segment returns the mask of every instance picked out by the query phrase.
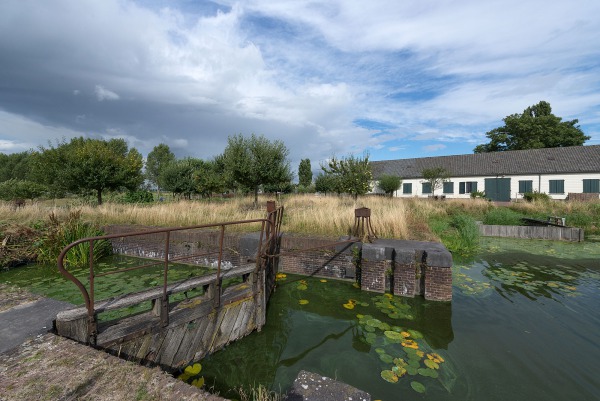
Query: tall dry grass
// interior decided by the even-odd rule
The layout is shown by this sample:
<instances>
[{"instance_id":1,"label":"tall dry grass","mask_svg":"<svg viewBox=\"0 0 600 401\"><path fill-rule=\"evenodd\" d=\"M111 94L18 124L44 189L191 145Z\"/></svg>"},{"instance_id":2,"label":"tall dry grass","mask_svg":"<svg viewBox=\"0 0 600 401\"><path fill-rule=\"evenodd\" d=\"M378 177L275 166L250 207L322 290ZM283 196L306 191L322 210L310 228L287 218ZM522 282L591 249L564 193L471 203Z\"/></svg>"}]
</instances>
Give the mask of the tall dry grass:
<instances>
[{"instance_id":1,"label":"tall dry grass","mask_svg":"<svg viewBox=\"0 0 600 401\"><path fill-rule=\"evenodd\" d=\"M429 228L429 220L435 216L445 217L458 211L474 214L483 214L490 206L489 202L479 200L447 200L443 202L424 199L405 199L370 196L359 198L356 202L350 197L326 196L317 196L308 194L285 196L279 201L285 208L282 230L288 233L334 237L350 234L354 223L354 208L367 207L371 209L371 223L377 236L381 238L390 238L428 240L439 239ZM79 210L84 220L101 225L112 224L129 224L166 227L195 225L263 218L266 211L265 204L271 197L260 197L259 207L254 207L252 198L236 198L227 200L199 201L184 201L143 205L115 204L109 203L99 206L59 206L55 204L34 204L15 210L11 204L0 204L0 223L16 223L30 225L47 219L50 213L60 216L68 214L71 209ZM245 228L254 231L256 226Z\"/></svg>"}]
</instances>

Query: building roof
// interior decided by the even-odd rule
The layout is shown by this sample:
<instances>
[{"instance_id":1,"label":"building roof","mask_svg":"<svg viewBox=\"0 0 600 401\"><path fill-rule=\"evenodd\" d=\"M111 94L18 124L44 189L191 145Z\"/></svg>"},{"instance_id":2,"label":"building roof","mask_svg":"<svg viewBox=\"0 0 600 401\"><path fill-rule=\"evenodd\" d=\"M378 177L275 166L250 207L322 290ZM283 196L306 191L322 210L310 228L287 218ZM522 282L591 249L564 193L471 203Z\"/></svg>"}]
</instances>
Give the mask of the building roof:
<instances>
[{"instance_id":1,"label":"building roof","mask_svg":"<svg viewBox=\"0 0 600 401\"><path fill-rule=\"evenodd\" d=\"M432 157L378 161L371 161L373 174L376 179L383 174L396 175L406 179L415 178L422 178L422 170L438 167L442 167L449 171L451 177L514 175L585 173L600 173L600 144L590 146L579 146L507 151L474 154Z\"/></svg>"}]
</instances>

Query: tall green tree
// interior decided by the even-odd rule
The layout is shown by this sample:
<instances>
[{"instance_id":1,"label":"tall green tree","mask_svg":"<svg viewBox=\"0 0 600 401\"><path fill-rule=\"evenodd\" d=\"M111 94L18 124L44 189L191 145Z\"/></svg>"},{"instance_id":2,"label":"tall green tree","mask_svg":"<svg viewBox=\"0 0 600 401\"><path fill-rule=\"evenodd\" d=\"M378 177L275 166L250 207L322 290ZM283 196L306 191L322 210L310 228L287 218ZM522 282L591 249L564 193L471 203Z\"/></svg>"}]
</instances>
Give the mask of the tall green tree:
<instances>
[{"instance_id":1,"label":"tall green tree","mask_svg":"<svg viewBox=\"0 0 600 401\"><path fill-rule=\"evenodd\" d=\"M341 193L341 191L338 178L331 174L327 174L323 172L316 176L315 181L315 190L318 192L327 194L333 192Z\"/></svg>"},{"instance_id":2,"label":"tall green tree","mask_svg":"<svg viewBox=\"0 0 600 401\"><path fill-rule=\"evenodd\" d=\"M479 145L474 149L474 153L480 153L500 151L545 148L573 146L580 146L591 137L586 136L579 126L577 119L562 122L562 118L554 115L549 103L541 100L538 104L528 107L520 114L513 114L503 118L504 126L496 128L486 133L486 138L491 139L489 143Z\"/></svg>"},{"instance_id":3,"label":"tall green tree","mask_svg":"<svg viewBox=\"0 0 600 401\"><path fill-rule=\"evenodd\" d=\"M361 158L351 155L344 158L339 159L334 156L327 164L321 166L324 173L333 176L338 188L338 192L344 192L350 194L356 200L359 195L363 195L370 191L373 178L368 154Z\"/></svg>"},{"instance_id":4,"label":"tall green tree","mask_svg":"<svg viewBox=\"0 0 600 401\"><path fill-rule=\"evenodd\" d=\"M0 153L0 182L6 181L11 179L26 180L30 178L30 167L29 163L31 159L31 152L25 152L15 153L7 155L7 154Z\"/></svg>"},{"instance_id":5,"label":"tall green tree","mask_svg":"<svg viewBox=\"0 0 600 401\"><path fill-rule=\"evenodd\" d=\"M422 175L425 180L430 183L432 191L432 195L435 195L435 190L442 187L444 182L448 181L450 176L450 172L446 169L442 167L433 167L435 168L426 169L422 170Z\"/></svg>"},{"instance_id":6,"label":"tall green tree","mask_svg":"<svg viewBox=\"0 0 600 401\"><path fill-rule=\"evenodd\" d=\"M185 198L190 199L192 194L198 193L197 173L202 170L204 163L201 159L189 158L174 161L165 166L162 170L159 179L164 189L173 193L183 195Z\"/></svg>"},{"instance_id":7,"label":"tall green tree","mask_svg":"<svg viewBox=\"0 0 600 401\"><path fill-rule=\"evenodd\" d=\"M312 184L312 180L313 174L311 168L311 164L310 159L301 159L298 170L299 185L304 187L308 187Z\"/></svg>"},{"instance_id":8,"label":"tall green tree","mask_svg":"<svg viewBox=\"0 0 600 401\"><path fill-rule=\"evenodd\" d=\"M395 191L399 189L402 183L402 179L398 176L394 175L383 175L379 177L377 186L386 194L392 196Z\"/></svg>"},{"instance_id":9,"label":"tall green tree","mask_svg":"<svg viewBox=\"0 0 600 401\"><path fill-rule=\"evenodd\" d=\"M292 180L292 175L288 159L289 151L282 141L276 140L271 142L263 136L257 136L253 134L248 139L240 134L228 137L228 143L223 154L223 159L226 175L235 185L251 189L254 193L254 203L258 204L258 193L261 185L279 186Z\"/></svg>"},{"instance_id":10,"label":"tall green tree","mask_svg":"<svg viewBox=\"0 0 600 401\"><path fill-rule=\"evenodd\" d=\"M196 185L196 191L204 197L209 197L214 193L220 193L224 191L225 187L225 182L223 177L219 159L215 159L210 161L202 161L195 171L193 175Z\"/></svg>"},{"instance_id":11,"label":"tall green tree","mask_svg":"<svg viewBox=\"0 0 600 401\"><path fill-rule=\"evenodd\" d=\"M161 186L159 179L160 175L162 171L167 165L175 160L175 155L171 151L168 145L162 143L154 147L152 151L148 153L145 172L146 172L146 178L157 187L159 197Z\"/></svg>"},{"instance_id":12,"label":"tall green tree","mask_svg":"<svg viewBox=\"0 0 600 401\"><path fill-rule=\"evenodd\" d=\"M33 167L35 176L48 186L52 186L64 190L82 193L92 191L96 193L98 204L102 204L102 195L105 190L117 190L123 188L133 190L138 188L143 181L142 168L143 162L141 154L134 148L129 149L127 143L122 139L101 140L80 137L72 139L69 143L63 142L54 146L50 144L48 148L42 148L35 154Z\"/></svg>"},{"instance_id":13,"label":"tall green tree","mask_svg":"<svg viewBox=\"0 0 600 401\"><path fill-rule=\"evenodd\" d=\"M33 200L44 194L47 190L45 186L28 180L11 179L0 183L0 199L6 200L25 199Z\"/></svg>"}]
</instances>

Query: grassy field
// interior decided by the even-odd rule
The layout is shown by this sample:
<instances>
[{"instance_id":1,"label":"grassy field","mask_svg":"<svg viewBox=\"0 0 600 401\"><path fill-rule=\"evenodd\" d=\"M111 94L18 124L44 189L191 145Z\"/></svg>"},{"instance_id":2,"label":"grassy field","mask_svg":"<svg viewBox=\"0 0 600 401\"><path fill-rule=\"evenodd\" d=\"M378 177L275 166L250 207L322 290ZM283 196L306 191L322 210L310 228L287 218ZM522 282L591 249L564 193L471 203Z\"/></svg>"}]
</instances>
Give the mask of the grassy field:
<instances>
[{"instance_id":1,"label":"grassy field","mask_svg":"<svg viewBox=\"0 0 600 401\"><path fill-rule=\"evenodd\" d=\"M585 228L586 234L600 234L600 202L552 202L514 203L507 207L499 206L481 199L449 200L441 201L413 198L404 199L373 196L362 197L355 201L349 197L304 195L288 195L281 198L277 204L285 206L282 230L288 233L334 237L349 234L354 223L354 208L367 207L371 209L371 222L378 237L420 240L442 240L446 243L448 238L458 235L473 236L472 227L476 220L489 224L518 224L521 217L531 217L544 219L549 215L566 217L567 225ZM130 224L167 227L195 225L260 218L265 217L266 201L273 198L265 196L259 199L259 207L254 207L252 198L241 198L167 202L140 205L109 203L99 206L76 204L76 201L52 200L29 204L16 210L11 203L0 204L0 225L18 224L32 227L43 226L50 213L64 217L74 210L80 211L83 220L100 226L110 224Z\"/></svg>"}]
</instances>

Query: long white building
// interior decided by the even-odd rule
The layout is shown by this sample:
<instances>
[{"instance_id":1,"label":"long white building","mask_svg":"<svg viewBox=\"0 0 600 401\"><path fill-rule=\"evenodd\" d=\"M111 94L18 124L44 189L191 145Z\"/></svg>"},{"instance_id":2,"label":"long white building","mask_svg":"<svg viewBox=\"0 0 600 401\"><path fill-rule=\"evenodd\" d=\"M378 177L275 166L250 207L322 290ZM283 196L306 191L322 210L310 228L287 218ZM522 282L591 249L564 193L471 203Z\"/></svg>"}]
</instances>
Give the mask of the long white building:
<instances>
[{"instance_id":1,"label":"long white building","mask_svg":"<svg viewBox=\"0 0 600 401\"><path fill-rule=\"evenodd\" d=\"M444 195L448 198L469 198L472 192L483 191L490 200L505 201L522 198L523 193L536 191L548 194L552 199L566 199L569 193L600 193L600 145L509 151L475 154L379 161L371 162L373 174L376 181L383 174L400 176L403 181L401 187L393 194L398 197L427 197L433 195L431 185L422 177L423 170L438 167L444 168L450 173L450 177L443 187L435 190L435 195ZM380 192L375 184L375 192Z\"/></svg>"}]
</instances>

